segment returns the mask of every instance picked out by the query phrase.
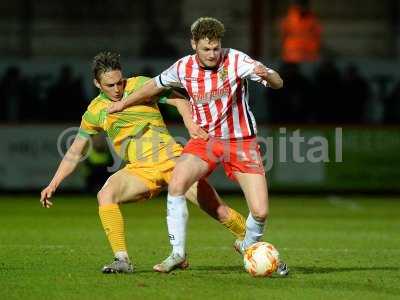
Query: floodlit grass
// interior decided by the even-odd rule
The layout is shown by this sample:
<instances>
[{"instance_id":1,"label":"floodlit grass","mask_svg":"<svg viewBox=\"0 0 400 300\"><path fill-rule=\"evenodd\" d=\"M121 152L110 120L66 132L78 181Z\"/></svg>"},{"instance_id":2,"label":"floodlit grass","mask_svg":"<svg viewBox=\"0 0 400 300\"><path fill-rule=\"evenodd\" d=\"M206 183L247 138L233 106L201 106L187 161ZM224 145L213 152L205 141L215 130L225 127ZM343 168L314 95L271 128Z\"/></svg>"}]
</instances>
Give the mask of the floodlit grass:
<instances>
[{"instance_id":1,"label":"floodlit grass","mask_svg":"<svg viewBox=\"0 0 400 300\"><path fill-rule=\"evenodd\" d=\"M57 195L53 209L44 209L39 206L38 197L4 196L0 198L0 299L335 299L400 299L400 199L349 197L271 197L271 215L265 238L276 246L291 269L289 278L252 278L243 270L241 257L233 251L232 245L234 238L221 226L191 205L188 235L188 250L191 267L185 271L175 271L168 275L152 272L152 266L167 256L169 252L165 219L165 198L157 198L144 203L124 205L122 209L126 221L129 252L136 266L136 273L129 275L104 275L100 273L101 266L112 261L112 255L98 219L96 199L85 197L65 197ZM230 195L224 200L243 213L247 212L244 201Z\"/></svg>"}]
</instances>

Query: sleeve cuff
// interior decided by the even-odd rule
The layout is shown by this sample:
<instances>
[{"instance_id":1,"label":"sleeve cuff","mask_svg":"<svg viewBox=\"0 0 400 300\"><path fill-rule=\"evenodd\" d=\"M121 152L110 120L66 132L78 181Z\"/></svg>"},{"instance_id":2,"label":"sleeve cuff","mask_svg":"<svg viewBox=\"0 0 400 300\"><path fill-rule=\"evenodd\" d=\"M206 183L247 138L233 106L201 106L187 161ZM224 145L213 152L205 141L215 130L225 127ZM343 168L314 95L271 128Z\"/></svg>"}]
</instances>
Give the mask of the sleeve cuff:
<instances>
[{"instance_id":1,"label":"sleeve cuff","mask_svg":"<svg viewBox=\"0 0 400 300\"><path fill-rule=\"evenodd\" d=\"M78 134L77 132L77 136L78 136L85 139L89 139L90 137L90 133L89 133L86 131L82 129L79 129Z\"/></svg>"},{"instance_id":2,"label":"sleeve cuff","mask_svg":"<svg viewBox=\"0 0 400 300\"><path fill-rule=\"evenodd\" d=\"M158 88L165 87L167 86L162 82L161 77L161 75L158 75L158 76L154 78L157 86Z\"/></svg>"}]
</instances>

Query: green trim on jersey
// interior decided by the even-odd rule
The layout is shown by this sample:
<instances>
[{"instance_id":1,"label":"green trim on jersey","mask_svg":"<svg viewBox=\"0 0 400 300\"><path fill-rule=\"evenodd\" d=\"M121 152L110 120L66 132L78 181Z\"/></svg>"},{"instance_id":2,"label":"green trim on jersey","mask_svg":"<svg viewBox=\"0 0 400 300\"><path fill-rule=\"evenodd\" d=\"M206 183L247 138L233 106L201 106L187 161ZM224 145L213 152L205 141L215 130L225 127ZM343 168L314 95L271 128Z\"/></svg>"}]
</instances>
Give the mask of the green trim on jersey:
<instances>
[{"instance_id":1,"label":"green trim on jersey","mask_svg":"<svg viewBox=\"0 0 400 300\"><path fill-rule=\"evenodd\" d=\"M89 139L91 135L91 134L81 128L78 131L77 136L78 136L85 139Z\"/></svg>"},{"instance_id":2,"label":"green trim on jersey","mask_svg":"<svg viewBox=\"0 0 400 300\"><path fill-rule=\"evenodd\" d=\"M84 114L82 118L89 123L96 126L99 126L99 118L100 114L97 115L87 110Z\"/></svg>"},{"instance_id":3,"label":"green trim on jersey","mask_svg":"<svg viewBox=\"0 0 400 300\"><path fill-rule=\"evenodd\" d=\"M102 91L100 91L99 95L97 97L98 100L105 100L108 102L106 103L113 101L111 100L110 100L106 94Z\"/></svg>"}]
</instances>

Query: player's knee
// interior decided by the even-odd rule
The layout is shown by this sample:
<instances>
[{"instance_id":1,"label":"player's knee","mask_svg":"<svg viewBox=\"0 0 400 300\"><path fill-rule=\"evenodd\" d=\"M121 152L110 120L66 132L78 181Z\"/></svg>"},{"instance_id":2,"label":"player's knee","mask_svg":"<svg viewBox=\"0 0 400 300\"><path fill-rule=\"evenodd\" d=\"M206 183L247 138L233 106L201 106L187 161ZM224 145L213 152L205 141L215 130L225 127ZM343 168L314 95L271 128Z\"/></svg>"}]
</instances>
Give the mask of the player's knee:
<instances>
[{"instance_id":1,"label":"player's knee","mask_svg":"<svg viewBox=\"0 0 400 300\"><path fill-rule=\"evenodd\" d=\"M173 178L169 184L168 189L168 193L172 196L178 196L183 195L186 193L185 186L184 182L182 180L175 178Z\"/></svg>"},{"instance_id":2,"label":"player's knee","mask_svg":"<svg viewBox=\"0 0 400 300\"><path fill-rule=\"evenodd\" d=\"M111 188L107 187L103 187L97 194L98 203L100 206L103 205L111 204L116 203L116 202L113 190Z\"/></svg>"},{"instance_id":3,"label":"player's knee","mask_svg":"<svg viewBox=\"0 0 400 300\"><path fill-rule=\"evenodd\" d=\"M260 222L265 222L265 221L268 217L268 212L267 210L262 208L257 208L259 209L255 209L252 213L253 218L257 221Z\"/></svg>"},{"instance_id":4,"label":"player's knee","mask_svg":"<svg viewBox=\"0 0 400 300\"><path fill-rule=\"evenodd\" d=\"M216 210L218 220L221 221L223 221L228 220L229 216L229 208L225 205L219 205Z\"/></svg>"}]
</instances>

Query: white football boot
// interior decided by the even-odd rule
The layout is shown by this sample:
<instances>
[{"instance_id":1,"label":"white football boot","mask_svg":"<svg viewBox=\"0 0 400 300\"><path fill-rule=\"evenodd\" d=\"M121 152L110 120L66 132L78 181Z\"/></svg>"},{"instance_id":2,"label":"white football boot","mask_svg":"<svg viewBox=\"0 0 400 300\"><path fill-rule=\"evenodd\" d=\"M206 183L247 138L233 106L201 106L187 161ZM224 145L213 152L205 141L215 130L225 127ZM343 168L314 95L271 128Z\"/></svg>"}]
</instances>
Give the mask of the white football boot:
<instances>
[{"instance_id":1,"label":"white football boot","mask_svg":"<svg viewBox=\"0 0 400 300\"><path fill-rule=\"evenodd\" d=\"M164 273L168 273L173 270L178 268L183 270L188 268L189 264L187 259L185 255L185 257L181 257L181 256L175 253L172 253L171 255L167 257L164 261L159 264L155 265L153 268L154 271Z\"/></svg>"}]
</instances>

